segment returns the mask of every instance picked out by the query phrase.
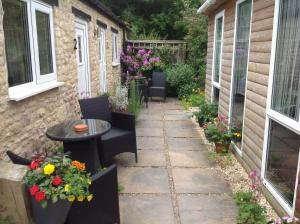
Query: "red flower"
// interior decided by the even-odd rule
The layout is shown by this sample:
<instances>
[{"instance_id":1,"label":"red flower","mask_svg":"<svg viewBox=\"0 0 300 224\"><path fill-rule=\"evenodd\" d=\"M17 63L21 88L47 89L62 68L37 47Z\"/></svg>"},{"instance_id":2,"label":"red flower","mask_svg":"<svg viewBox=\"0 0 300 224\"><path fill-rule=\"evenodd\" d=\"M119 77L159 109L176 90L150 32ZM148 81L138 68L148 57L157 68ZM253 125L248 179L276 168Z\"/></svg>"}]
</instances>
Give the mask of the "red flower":
<instances>
[{"instance_id":1,"label":"red flower","mask_svg":"<svg viewBox=\"0 0 300 224\"><path fill-rule=\"evenodd\" d=\"M61 185L63 181L62 180L59 176L58 176L54 177L54 179L52 180L52 184L55 186L57 186Z\"/></svg>"},{"instance_id":2,"label":"red flower","mask_svg":"<svg viewBox=\"0 0 300 224\"><path fill-rule=\"evenodd\" d=\"M29 190L31 195L33 196L40 190L38 185L33 185Z\"/></svg>"},{"instance_id":3,"label":"red flower","mask_svg":"<svg viewBox=\"0 0 300 224\"><path fill-rule=\"evenodd\" d=\"M33 160L30 165L30 168L33 170L37 169L39 166L39 162L37 160Z\"/></svg>"},{"instance_id":4,"label":"red flower","mask_svg":"<svg viewBox=\"0 0 300 224\"><path fill-rule=\"evenodd\" d=\"M46 197L45 193L41 191L37 192L35 195L35 199L39 202L43 201Z\"/></svg>"}]
</instances>

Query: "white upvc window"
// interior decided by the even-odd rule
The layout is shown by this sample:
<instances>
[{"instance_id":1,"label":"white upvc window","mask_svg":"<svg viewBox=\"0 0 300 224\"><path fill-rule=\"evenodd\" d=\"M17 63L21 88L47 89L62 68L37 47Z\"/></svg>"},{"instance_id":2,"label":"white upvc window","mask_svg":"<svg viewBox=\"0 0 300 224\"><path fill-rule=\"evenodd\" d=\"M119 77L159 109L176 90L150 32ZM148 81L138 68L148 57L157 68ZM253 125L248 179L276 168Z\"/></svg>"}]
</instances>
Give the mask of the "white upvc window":
<instances>
[{"instance_id":1,"label":"white upvc window","mask_svg":"<svg viewBox=\"0 0 300 224\"><path fill-rule=\"evenodd\" d=\"M30 0L4 0L2 1L4 12L3 24L5 39L5 45L9 93L9 98L17 101L47 90L53 88L60 86L63 83L58 83L56 77L55 51L54 44L53 17L52 7L38 1Z\"/></svg>"},{"instance_id":2,"label":"white upvc window","mask_svg":"<svg viewBox=\"0 0 300 224\"><path fill-rule=\"evenodd\" d=\"M220 87L222 59L223 36L224 27L224 10L220 12L215 16L215 23L214 38L213 59L212 80L212 95L211 99L212 103L216 103L217 104L219 103Z\"/></svg>"},{"instance_id":3,"label":"white upvc window","mask_svg":"<svg viewBox=\"0 0 300 224\"><path fill-rule=\"evenodd\" d=\"M118 33L114 31L112 31L112 61L113 65L117 65L119 64L118 49Z\"/></svg>"},{"instance_id":4,"label":"white upvc window","mask_svg":"<svg viewBox=\"0 0 300 224\"><path fill-rule=\"evenodd\" d=\"M299 169L300 130L300 63L299 65L300 57L300 0L275 0L275 11L273 31L272 49L268 93L265 131L263 161L262 162L262 177L266 186L290 216L294 214L297 192Z\"/></svg>"}]
</instances>

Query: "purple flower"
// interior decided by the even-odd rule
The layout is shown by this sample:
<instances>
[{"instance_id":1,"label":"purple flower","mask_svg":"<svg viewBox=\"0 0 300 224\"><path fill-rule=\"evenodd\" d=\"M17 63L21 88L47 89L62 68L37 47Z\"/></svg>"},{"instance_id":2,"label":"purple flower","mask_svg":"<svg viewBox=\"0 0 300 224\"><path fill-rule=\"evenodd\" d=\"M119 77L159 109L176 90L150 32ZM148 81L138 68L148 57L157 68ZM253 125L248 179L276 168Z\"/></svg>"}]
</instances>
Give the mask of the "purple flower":
<instances>
[{"instance_id":1,"label":"purple flower","mask_svg":"<svg viewBox=\"0 0 300 224\"><path fill-rule=\"evenodd\" d=\"M127 45L127 52L131 52L132 50L132 46L131 45Z\"/></svg>"},{"instance_id":2,"label":"purple flower","mask_svg":"<svg viewBox=\"0 0 300 224\"><path fill-rule=\"evenodd\" d=\"M274 224L281 224L281 219L280 218L276 218Z\"/></svg>"},{"instance_id":3,"label":"purple flower","mask_svg":"<svg viewBox=\"0 0 300 224\"><path fill-rule=\"evenodd\" d=\"M249 178L253 180L257 178L257 175L255 170L253 171L251 171L249 175Z\"/></svg>"},{"instance_id":4,"label":"purple flower","mask_svg":"<svg viewBox=\"0 0 300 224\"><path fill-rule=\"evenodd\" d=\"M144 66L149 66L150 64L148 60L144 60L143 63Z\"/></svg>"},{"instance_id":5,"label":"purple flower","mask_svg":"<svg viewBox=\"0 0 300 224\"><path fill-rule=\"evenodd\" d=\"M134 62L133 65L134 69L137 69L139 67L139 63L138 62Z\"/></svg>"}]
</instances>

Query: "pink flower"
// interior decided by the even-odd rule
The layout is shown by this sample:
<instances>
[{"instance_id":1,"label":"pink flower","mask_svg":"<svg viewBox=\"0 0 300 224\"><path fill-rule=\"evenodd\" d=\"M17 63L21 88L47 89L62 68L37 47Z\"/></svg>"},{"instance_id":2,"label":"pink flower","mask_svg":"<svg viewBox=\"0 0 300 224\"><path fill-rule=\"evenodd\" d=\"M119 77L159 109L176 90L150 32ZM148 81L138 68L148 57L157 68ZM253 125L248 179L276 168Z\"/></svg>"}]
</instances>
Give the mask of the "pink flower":
<instances>
[{"instance_id":1,"label":"pink flower","mask_svg":"<svg viewBox=\"0 0 300 224\"><path fill-rule=\"evenodd\" d=\"M257 175L255 170L253 171L251 171L249 175L249 178L253 180L257 178Z\"/></svg>"},{"instance_id":2,"label":"pink flower","mask_svg":"<svg viewBox=\"0 0 300 224\"><path fill-rule=\"evenodd\" d=\"M127 45L127 52L131 52L132 50L132 46L131 45Z\"/></svg>"},{"instance_id":3,"label":"pink flower","mask_svg":"<svg viewBox=\"0 0 300 224\"><path fill-rule=\"evenodd\" d=\"M280 218L276 218L274 224L281 224L281 219Z\"/></svg>"},{"instance_id":4,"label":"pink flower","mask_svg":"<svg viewBox=\"0 0 300 224\"><path fill-rule=\"evenodd\" d=\"M139 63L138 62L134 62L133 65L133 66L136 70L139 66Z\"/></svg>"},{"instance_id":5,"label":"pink flower","mask_svg":"<svg viewBox=\"0 0 300 224\"><path fill-rule=\"evenodd\" d=\"M143 63L144 66L149 66L150 64L148 60L144 60Z\"/></svg>"}]
</instances>

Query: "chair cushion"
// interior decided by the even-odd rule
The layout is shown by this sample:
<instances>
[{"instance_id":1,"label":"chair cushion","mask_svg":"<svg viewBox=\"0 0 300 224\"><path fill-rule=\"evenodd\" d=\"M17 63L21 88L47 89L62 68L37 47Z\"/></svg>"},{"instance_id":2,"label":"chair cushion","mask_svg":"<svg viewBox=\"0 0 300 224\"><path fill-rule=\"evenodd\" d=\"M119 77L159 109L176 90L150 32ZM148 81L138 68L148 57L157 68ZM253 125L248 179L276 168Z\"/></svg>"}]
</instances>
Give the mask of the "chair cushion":
<instances>
[{"instance_id":1,"label":"chair cushion","mask_svg":"<svg viewBox=\"0 0 300 224\"><path fill-rule=\"evenodd\" d=\"M112 127L110 131L102 136L102 141L105 141L110 140L116 138L122 137L128 135L130 135L134 132L127 130L121 129Z\"/></svg>"},{"instance_id":2,"label":"chair cushion","mask_svg":"<svg viewBox=\"0 0 300 224\"><path fill-rule=\"evenodd\" d=\"M150 89L154 89L157 90L155 89L160 90L164 90L166 88L164 87L157 87L151 86Z\"/></svg>"}]
</instances>

